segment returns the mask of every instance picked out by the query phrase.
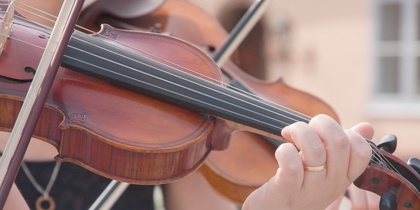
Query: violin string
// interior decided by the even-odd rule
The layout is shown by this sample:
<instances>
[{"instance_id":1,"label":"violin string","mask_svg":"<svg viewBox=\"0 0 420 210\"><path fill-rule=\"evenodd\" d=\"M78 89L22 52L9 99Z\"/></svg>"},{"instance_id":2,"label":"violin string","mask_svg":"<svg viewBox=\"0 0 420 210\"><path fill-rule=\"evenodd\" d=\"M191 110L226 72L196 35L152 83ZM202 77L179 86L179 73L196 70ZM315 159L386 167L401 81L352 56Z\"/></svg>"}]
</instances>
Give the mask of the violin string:
<instances>
[{"instance_id":1,"label":"violin string","mask_svg":"<svg viewBox=\"0 0 420 210\"><path fill-rule=\"evenodd\" d=\"M270 116L264 116L276 121L280 121L278 122L284 123L284 122L276 118L274 118ZM249 99L254 100L255 100L254 96L251 97L247 96ZM256 114L261 115L261 113L254 111L252 111ZM98 56L91 53L87 52L85 52L94 56ZM234 104L230 104L235 106L237 106L235 107L242 108ZM288 118L292 120L293 120L300 121L295 119L294 119L287 117ZM217 98L210 96L209 97L216 99L218 99ZM257 108L265 109L266 108L260 107ZM284 117L286 117L287 116L281 115L279 116ZM277 114L279 113L273 112L273 114ZM137 60L133 60L133 61L138 62ZM80 40L79 38L79 40L84 42L84 40ZM106 61L106 58L102 58L100 59L105 59ZM133 69L131 70L135 70L137 71L139 70ZM163 71L160 69L155 69L158 70ZM185 78L181 78L179 79L184 79L185 81ZM86 44L90 44L92 43L88 43ZM118 56L122 56L124 55L120 55ZM273 106L274 108L274 105L270 105ZM109 58L108 61L110 61ZM94 46L97 47L99 46ZM123 64L118 64L121 65ZM266 110L269 111L271 110ZM70 45L69 47L71 47ZM80 50L79 48L78 50ZM165 73L167 73L166 71ZM262 100L261 98L260 100ZM247 103L249 103L248 101ZM252 103L251 105L253 105ZM254 120L253 118L252 120Z\"/></svg>"},{"instance_id":2,"label":"violin string","mask_svg":"<svg viewBox=\"0 0 420 210\"><path fill-rule=\"evenodd\" d=\"M257 119L249 117L240 113L236 112L232 110L226 109L220 106L216 106L213 104L209 104L202 101L197 98L192 98L181 94L181 93L177 92L167 89L155 85L132 77L128 77L124 75L109 69L104 68L100 66L77 59L72 58L70 59L76 60L85 64L90 65L96 68L99 68L103 70L117 75L122 76L135 81L152 86L159 89L164 90L183 97L193 101L199 102L208 106L214 107L219 109L236 115L241 116L250 120L258 121L258 122L275 128L279 130L281 129L273 125ZM165 80L159 77L149 74L146 75L163 81L193 92L204 95L209 98L226 103L237 108L239 110L244 108L237 104L225 101L221 101L218 97L203 93L191 88L189 88L180 84ZM257 109L252 110L246 109L253 113L270 119L274 121L277 121L281 123L286 124L286 122L280 119L266 115L263 115L261 112L255 111ZM83 52L110 62L115 62L109 59L98 56L99 55L88 53L90 52L83 51ZM245 101L241 99L231 96L232 97L237 99L245 103L259 107L258 105L250 103L249 101ZM139 71L136 69L119 63L115 63L130 69L134 71ZM296 120L289 117L283 115L276 112L272 112L273 114L277 114L284 118L288 118L292 120ZM194 83L203 87L207 87L199 83ZM223 92L215 91L225 95L230 96ZM262 107L260 108L268 111L272 111ZM144 74L146 72L138 72ZM153 66L148 66L153 68ZM179 77L181 79L185 78ZM252 100L254 98L249 98ZM72 46L68 46L72 48ZM191 82L191 81L185 80Z\"/></svg>"},{"instance_id":3,"label":"violin string","mask_svg":"<svg viewBox=\"0 0 420 210\"><path fill-rule=\"evenodd\" d=\"M35 47L36 47L42 50L45 49L44 47L31 43L27 41L25 41L21 39L13 37L14 38L9 38L15 40L22 43ZM5 36L7 35L0 32L0 36Z\"/></svg>"},{"instance_id":4,"label":"violin string","mask_svg":"<svg viewBox=\"0 0 420 210\"><path fill-rule=\"evenodd\" d=\"M372 160L373 159L374 161L375 157L374 155L376 155L378 159L376 162L376 164L380 165L390 170L395 172L400 175L401 175L400 173L388 159L383 155L382 154L379 150L374 144L370 144L373 152Z\"/></svg>"},{"instance_id":5,"label":"violin string","mask_svg":"<svg viewBox=\"0 0 420 210\"><path fill-rule=\"evenodd\" d=\"M53 23L56 21L53 19L58 19L56 18L58 17L51 14L49 14L49 13L37 8L31 6L23 2L17 1L14 2L23 6L23 7L16 6L14 7L20 9L31 14L41 18L48 21L49 22ZM28 10L31 9L35 11L37 12L30 11L32 10ZM50 18L45 17L45 16L49 16ZM27 7L28 9L24 8L25 7ZM7 4L8 3L4 4L7 5ZM50 19L51 17L52 19ZM46 27L45 25L44 27ZM42 14L39 14L40 13Z\"/></svg>"},{"instance_id":6,"label":"violin string","mask_svg":"<svg viewBox=\"0 0 420 210\"><path fill-rule=\"evenodd\" d=\"M372 152L372 159L371 157L372 162L383 167L395 172L400 175L402 175L401 174L387 158L383 155L372 141L366 139L366 140L369 144L371 146Z\"/></svg>"},{"instance_id":7,"label":"violin string","mask_svg":"<svg viewBox=\"0 0 420 210\"><path fill-rule=\"evenodd\" d=\"M244 92L244 94L251 96L250 99L254 99L254 97L259 98L257 99L263 100L260 97L249 93L235 87L231 87L233 88L237 90L237 91ZM54 22L53 20L46 18L43 16L34 13L25 9L27 11L39 16L40 17L52 22ZM271 106L275 107L274 106L275 103L268 101L264 99L265 102ZM303 119L305 120L309 120L310 118L300 113L296 113L304 117ZM387 161L382 160L380 164L381 164L389 168L387 165L393 166L391 165L393 164L382 164ZM42 11L35 8L32 9L34 9L47 15L49 14ZM372 150L375 154L379 154L374 147ZM186 70L189 71L193 71L193 70L188 69L183 67L185 71ZM381 159L382 159L381 155L376 155ZM290 110L290 109L286 107L281 107L286 109ZM291 114L295 114L295 111L291 110L294 112L290 113ZM151 56L156 57L156 56L145 53ZM210 78L208 79L215 80L214 78ZM25 42L23 40L17 40L23 42ZM225 84L226 86L230 86L231 85ZM30 43L26 42L24 43L30 44L32 43ZM300 121L300 120L293 119L293 120ZM168 61L168 62L173 64L172 62ZM36 46L42 48L44 47ZM175 65L179 66L180 65L174 64ZM203 75L205 76L203 77L209 77L207 76ZM220 81L216 81L219 83L220 83ZM89 30L87 29L83 28L86 30ZM130 46L124 45L128 47ZM287 116L283 116L281 117L285 117ZM54 17L51 15L50 15L50 16ZM373 160L375 160L374 157ZM144 53L146 52L141 52ZM118 55L121 56L123 55ZM105 59L107 58L102 58ZM132 69L135 70L137 69ZM161 69L156 69L159 70ZM195 74L196 72L194 71ZM251 119L254 120L256 119Z\"/></svg>"},{"instance_id":8,"label":"violin string","mask_svg":"<svg viewBox=\"0 0 420 210\"><path fill-rule=\"evenodd\" d=\"M221 83L217 80L206 75L201 74L195 71L184 67L172 62L155 56L146 52L141 51L140 49L136 49L117 40L112 40L112 41L130 49L134 51L140 52L156 59L159 59L168 63L172 63L170 64L175 65L180 69L182 69L191 73L193 73L212 81ZM46 20L54 24L54 20L50 19L47 18L37 13L31 11L27 9L21 7L15 6L16 8L21 9L29 13L38 17ZM77 25L76 24L76 28L80 29L85 31L99 36L105 38L109 39L109 38L101 34L97 34L93 31L84 27ZM35 10L41 12L54 18L56 18L55 16L47 13L38 9L17 1L17 3L19 3ZM229 84L222 83L224 84L221 85L229 86ZM8 4L0 4L1 5L5 6ZM237 88L233 86L229 88ZM48 26L42 25L46 28ZM238 89L238 91L243 91L239 89ZM20 18L22 17L17 17ZM41 23L36 23L39 24Z\"/></svg>"},{"instance_id":9,"label":"violin string","mask_svg":"<svg viewBox=\"0 0 420 210\"><path fill-rule=\"evenodd\" d=\"M258 98L261 100L266 103L266 105L270 106L273 108L279 109L279 108L289 114L296 117L295 121L307 121L311 118L301 113L299 113L287 107L279 105L275 103L265 99L264 100L260 97L254 94L253 94L232 86L228 84L222 84L241 93L249 96L251 96L247 98L254 97ZM173 64L171 65L176 65L177 67L187 71L190 72L197 74L197 72L174 63L169 61L164 60L164 61ZM123 43L118 43L124 45L124 47L128 47L136 51L147 54L149 56L156 57L154 58L160 59L162 59L150 54L134 48ZM205 75L200 74L200 76L205 77L210 80L220 83L221 82L213 78L211 78ZM34 15L38 15L40 18L44 18L47 19L45 17L33 12L26 9L25 10L29 12L30 12ZM34 9L34 10L42 12L44 14L54 17L54 16L35 8ZM83 27L77 26L83 30L87 30L93 33L95 33ZM30 6L25 4L26 7L33 8ZM46 20L53 22L50 18ZM19 2L19 3L24 4L24 3ZM104 37L107 38L109 37ZM300 118L302 119L297 119Z\"/></svg>"},{"instance_id":10,"label":"violin string","mask_svg":"<svg viewBox=\"0 0 420 210\"><path fill-rule=\"evenodd\" d=\"M217 107L220 109L234 114L240 116L265 124L269 126L273 126L266 123L262 121L257 120L253 118L250 118L246 116L239 113L230 111L221 107ZM92 66L97 68L101 68L102 70L111 72L115 74L118 74L117 72L97 66L91 63L87 63L81 60L64 56L66 57ZM286 124L286 123L276 118L270 117L266 115L262 115L265 117L268 117L273 120L282 123ZM243 108L235 104L231 103L228 103L231 105L236 107L240 109L244 109ZM220 100L216 97L212 97L214 96L206 95L216 100ZM101 57L100 58L104 60L109 60L107 61L112 62L114 61ZM161 88L159 87L149 83L146 84L153 86L157 88ZM260 115L262 114L256 111L255 111L251 111L256 114ZM99 57L96 55L85 51L83 52L88 53L94 56ZM138 82L143 82L140 80L138 80L134 78L129 78L135 80ZM294 120L296 120L283 115L282 116L282 117L287 118ZM188 90L198 93L196 90L190 89ZM194 98L190 98L188 99L192 100L199 101L198 100ZM172 93L180 95L179 94L179 93L171 91ZM133 70L137 69L131 68L129 69ZM125 75L119 74L121 77ZM276 129L280 129L281 128L275 127ZM154 76L149 74L148 74L148 76ZM175 85L180 85L178 84L172 83ZM74 48L71 46L67 46L72 48ZM157 77L156 77L154 78L161 79ZM244 101L245 102L249 103L250 102ZM118 65L122 65L124 64L120 64ZM211 107L211 104L207 104L210 105ZM81 51L80 48L79 51ZM165 90L168 91L170 90ZM277 112L272 112L275 113Z\"/></svg>"}]
</instances>

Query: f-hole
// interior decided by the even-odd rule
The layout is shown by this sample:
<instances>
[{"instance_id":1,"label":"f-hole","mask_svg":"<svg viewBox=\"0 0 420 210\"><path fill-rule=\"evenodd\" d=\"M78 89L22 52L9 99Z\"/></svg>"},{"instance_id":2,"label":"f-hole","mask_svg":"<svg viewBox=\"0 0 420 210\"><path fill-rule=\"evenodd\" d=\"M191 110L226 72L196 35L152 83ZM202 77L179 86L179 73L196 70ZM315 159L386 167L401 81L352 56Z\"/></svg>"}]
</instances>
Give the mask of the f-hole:
<instances>
[{"instance_id":1,"label":"f-hole","mask_svg":"<svg viewBox=\"0 0 420 210\"><path fill-rule=\"evenodd\" d=\"M17 79L8 77L1 75L0 76L0 82L15 84L20 84L31 83L33 79L24 79L26 80L21 79ZM28 66L24 68L24 72L31 74L34 76L35 74L35 69L34 69L31 67Z\"/></svg>"}]
</instances>

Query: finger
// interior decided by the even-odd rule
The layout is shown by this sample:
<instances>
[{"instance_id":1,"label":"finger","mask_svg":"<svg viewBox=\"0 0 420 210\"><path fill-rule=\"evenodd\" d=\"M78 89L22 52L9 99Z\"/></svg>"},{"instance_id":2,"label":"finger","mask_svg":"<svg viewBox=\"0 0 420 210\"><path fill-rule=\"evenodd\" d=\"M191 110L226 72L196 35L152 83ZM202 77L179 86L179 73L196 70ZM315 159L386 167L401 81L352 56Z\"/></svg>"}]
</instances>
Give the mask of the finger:
<instances>
[{"instance_id":1,"label":"finger","mask_svg":"<svg viewBox=\"0 0 420 210\"><path fill-rule=\"evenodd\" d=\"M326 154L324 144L315 132L309 125L302 122L299 122L289 126L291 139L299 149L304 166L319 166L324 164L326 160Z\"/></svg>"},{"instance_id":2,"label":"finger","mask_svg":"<svg viewBox=\"0 0 420 210\"><path fill-rule=\"evenodd\" d=\"M295 144L292 139L291 134L291 126L289 126L291 125L287 126L281 130L281 135L285 140L286 141L290 143Z\"/></svg>"},{"instance_id":3,"label":"finger","mask_svg":"<svg viewBox=\"0 0 420 210\"><path fill-rule=\"evenodd\" d=\"M350 154L350 158L348 167L348 171L347 175L348 179L352 182L365 171L372 156L372 150L370 146L366 140L361 136L357 133L352 131L353 130L347 130L346 132L349 138L350 143L351 147Z\"/></svg>"},{"instance_id":4,"label":"finger","mask_svg":"<svg viewBox=\"0 0 420 210\"><path fill-rule=\"evenodd\" d=\"M368 199L368 205L370 210L379 210L379 206L380 198L382 198L378 195L374 193L366 191L366 195Z\"/></svg>"},{"instance_id":5,"label":"finger","mask_svg":"<svg viewBox=\"0 0 420 210\"><path fill-rule=\"evenodd\" d=\"M299 155L300 153L301 160L303 164L304 172L304 179L302 185L302 189L309 191L312 193L314 193L321 188L325 179L325 170L322 168L318 171L309 171L310 168L316 169L325 166L326 158L326 153L325 148L323 143L314 130L307 124L300 122L294 124L289 127L290 136L292 140L300 150Z\"/></svg>"},{"instance_id":6,"label":"finger","mask_svg":"<svg viewBox=\"0 0 420 210\"><path fill-rule=\"evenodd\" d=\"M352 206L352 210L358 210L369 209L368 206L368 201L365 193L364 190L362 190L358 188L352 184L348 189L349 197L351 201Z\"/></svg>"},{"instance_id":7,"label":"finger","mask_svg":"<svg viewBox=\"0 0 420 210\"><path fill-rule=\"evenodd\" d=\"M304 175L302 161L295 146L289 143L284 143L279 146L275 152L275 156L278 162L279 167L275 176L262 186L253 192L248 197L243 206L248 209L261 209L262 206L267 206L271 207L276 206L284 206L288 202L294 205L301 199L300 192Z\"/></svg>"},{"instance_id":8,"label":"finger","mask_svg":"<svg viewBox=\"0 0 420 210\"><path fill-rule=\"evenodd\" d=\"M353 184L349 187L348 191L349 193L349 197L351 201L352 206L352 210L359 210L357 209L363 210L367 209L372 210L378 210L379 208L379 203L380 197L377 195L373 193L359 188Z\"/></svg>"},{"instance_id":9,"label":"finger","mask_svg":"<svg viewBox=\"0 0 420 210\"><path fill-rule=\"evenodd\" d=\"M326 210L339 210L340 208L340 206L343 200L343 196L341 196L337 199L326 208Z\"/></svg>"},{"instance_id":10,"label":"finger","mask_svg":"<svg viewBox=\"0 0 420 210\"><path fill-rule=\"evenodd\" d=\"M372 127L369 123L363 122L364 123L360 123L352 127L351 129L359 134L363 137L367 139L372 139L374 134L374 131Z\"/></svg>"},{"instance_id":11,"label":"finger","mask_svg":"<svg viewBox=\"0 0 420 210\"><path fill-rule=\"evenodd\" d=\"M289 143L284 143L279 146L276 151L275 154L279 167L279 168L275 177L275 181L278 186L282 192L289 191L287 194L294 194L288 190L296 191L300 191L299 190L302 185L303 180L304 176L303 165L301 159L297 150L295 146Z\"/></svg>"},{"instance_id":12,"label":"finger","mask_svg":"<svg viewBox=\"0 0 420 210\"><path fill-rule=\"evenodd\" d=\"M347 175L350 153L350 149L351 151L349 140L346 134L343 130L340 125L327 115L318 115L311 120L310 124L316 131L324 143L327 150L327 180L341 180L343 183L336 183L339 190L341 185L346 188L351 183L342 178Z\"/></svg>"}]
</instances>

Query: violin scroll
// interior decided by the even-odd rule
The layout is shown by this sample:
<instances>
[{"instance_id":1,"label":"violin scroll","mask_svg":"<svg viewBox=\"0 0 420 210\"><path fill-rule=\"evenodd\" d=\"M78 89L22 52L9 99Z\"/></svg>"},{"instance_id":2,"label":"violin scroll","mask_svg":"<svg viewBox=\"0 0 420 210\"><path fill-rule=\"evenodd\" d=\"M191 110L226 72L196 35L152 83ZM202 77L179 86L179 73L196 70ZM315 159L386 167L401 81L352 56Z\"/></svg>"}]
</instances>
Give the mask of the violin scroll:
<instances>
[{"instance_id":1,"label":"violin scroll","mask_svg":"<svg viewBox=\"0 0 420 210\"><path fill-rule=\"evenodd\" d=\"M392 135L389 135L384 137L378 146L373 146L373 154L371 162L369 166L359 178L355 180L354 184L360 188L366 190L373 192L380 196L381 196L380 205L380 209L403 209L407 210L420 209L420 176L413 168L406 164L401 160L391 154L389 151L394 152L396 145L396 137Z\"/></svg>"}]
</instances>

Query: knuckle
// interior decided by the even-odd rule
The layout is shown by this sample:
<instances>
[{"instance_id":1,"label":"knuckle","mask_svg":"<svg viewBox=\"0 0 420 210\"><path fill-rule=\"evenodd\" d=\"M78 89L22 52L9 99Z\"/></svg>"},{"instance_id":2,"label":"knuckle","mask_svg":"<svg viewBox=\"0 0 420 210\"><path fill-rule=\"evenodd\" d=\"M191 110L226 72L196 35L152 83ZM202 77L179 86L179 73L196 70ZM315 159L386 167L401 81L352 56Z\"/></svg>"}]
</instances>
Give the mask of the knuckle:
<instances>
[{"instance_id":1,"label":"knuckle","mask_svg":"<svg viewBox=\"0 0 420 210\"><path fill-rule=\"evenodd\" d=\"M349 137L352 142L352 151L354 151L356 155L364 158L371 157L372 153L372 150L368 142L362 137L356 133L352 132L349 131Z\"/></svg>"},{"instance_id":2,"label":"knuckle","mask_svg":"<svg viewBox=\"0 0 420 210\"><path fill-rule=\"evenodd\" d=\"M284 170L289 174L296 177L302 173L303 173L303 166L300 164L296 164L290 163L292 164L288 164L283 167Z\"/></svg>"},{"instance_id":3,"label":"knuckle","mask_svg":"<svg viewBox=\"0 0 420 210\"><path fill-rule=\"evenodd\" d=\"M366 143L367 144L355 144L357 145L353 148L351 149L355 150L357 156L359 156L363 158L370 158L372 155L372 150L370 146Z\"/></svg>"},{"instance_id":4,"label":"knuckle","mask_svg":"<svg viewBox=\"0 0 420 210\"><path fill-rule=\"evenodd\" d=\"M326 153L325 148L323 144L319 144L312 148L311 149L310 153L315 157L318 158L323 158Z\"/></svg>"},{"instance_id":5,"label":"knuckle","mask_svg":"<svg viewBox=\"0 0 420 210\"><path fill-rule=\"evenodd\" d=\"M341 150L346 149L350 147L350 143L348 138L346 134L346 133L339 131L341 132L336 132L333 136L333 141L334 145L336 148Z\"/></svg>"}]
</instances>

